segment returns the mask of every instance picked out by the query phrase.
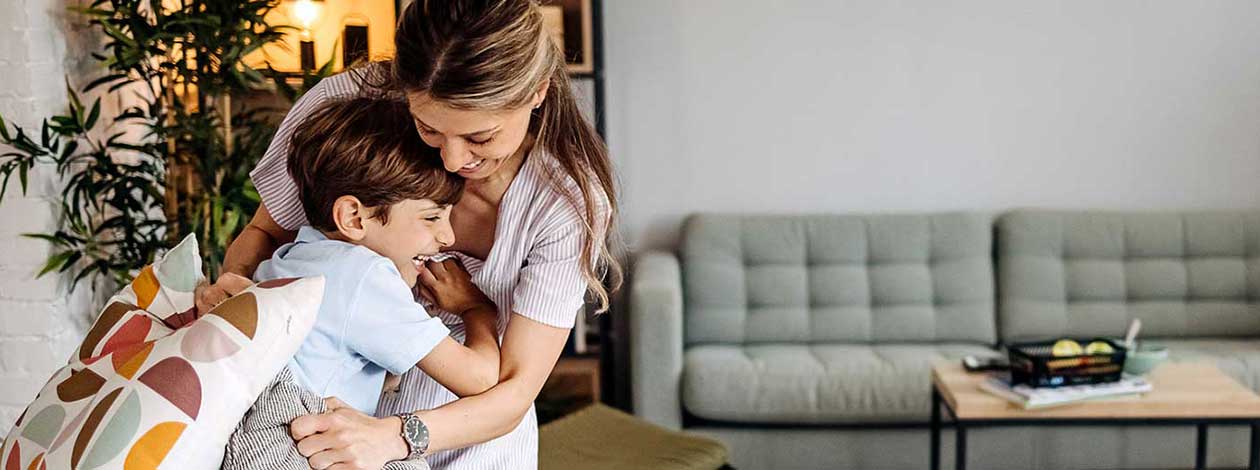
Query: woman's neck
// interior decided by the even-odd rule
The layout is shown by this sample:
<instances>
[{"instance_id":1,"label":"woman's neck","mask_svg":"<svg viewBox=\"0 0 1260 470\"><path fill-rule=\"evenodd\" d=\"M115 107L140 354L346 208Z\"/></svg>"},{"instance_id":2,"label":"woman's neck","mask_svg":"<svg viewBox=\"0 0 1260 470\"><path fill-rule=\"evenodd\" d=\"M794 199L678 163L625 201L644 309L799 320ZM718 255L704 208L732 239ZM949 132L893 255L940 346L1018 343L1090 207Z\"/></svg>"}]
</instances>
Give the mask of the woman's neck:
<instances>
[{"instance_id":1,"label":"woman's neck","mask_svg":"<svg viewBox=\"0 0 1260 470\"><path fill-rule=\"evenodd\" d=\"M516 176L519 172L534 143L533 135L527 135L525 139L515 152L511 155L497 171L483 179L477 180L470 180L465 183L465 192L497 207Z\"/></svg>"}]
</instances>

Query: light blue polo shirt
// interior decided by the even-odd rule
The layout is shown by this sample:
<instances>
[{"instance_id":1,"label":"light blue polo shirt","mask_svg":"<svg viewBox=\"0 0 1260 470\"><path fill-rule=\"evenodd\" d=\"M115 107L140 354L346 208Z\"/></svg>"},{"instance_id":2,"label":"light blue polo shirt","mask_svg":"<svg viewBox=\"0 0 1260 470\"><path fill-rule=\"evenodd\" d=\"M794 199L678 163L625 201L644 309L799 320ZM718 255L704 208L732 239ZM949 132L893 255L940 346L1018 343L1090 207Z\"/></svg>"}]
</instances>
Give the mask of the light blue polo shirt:
<instances>
[{"instance_id":1,"label":"light blue polo shirt","mask_svg":"<svg viewBox=\"0 0 1260 470\"><path fill-rule=\"evenodd\" d=\"M414 366L450 333L440 319L431 316L416 301L395 265L388 259L365 247L330 239L311 226L302 226L295 241L279 248L270 260L261 263L255 274L255 281L294 277L325 276L325 287L322 303L312 330L301 345L289 366L299 384L324 397L336 397L358 410L370 415L375 412L386 373L402 374Z\"/></svg>"}]
</instances>

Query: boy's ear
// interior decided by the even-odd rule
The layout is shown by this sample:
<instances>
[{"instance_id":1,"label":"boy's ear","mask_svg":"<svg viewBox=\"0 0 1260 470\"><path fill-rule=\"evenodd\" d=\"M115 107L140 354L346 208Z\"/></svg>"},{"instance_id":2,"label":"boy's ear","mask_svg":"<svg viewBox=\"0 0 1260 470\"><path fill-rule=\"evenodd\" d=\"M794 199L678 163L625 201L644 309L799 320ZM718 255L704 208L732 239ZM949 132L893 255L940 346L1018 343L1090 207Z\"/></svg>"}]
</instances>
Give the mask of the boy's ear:
<instances>
[{"instance_id":1,"label":"boy's ear","mask_svg":"<svg viewBox=\"0 0 1260 470\"><path fill-rule=\"evenodd\" d=\"M365 221L371 214L369 208L362 204L360 200L353 196L346 195L335 199L332 210L333 220L339 233L353 241L361 240L366 236Z\"/></svg>"}]
</instances>

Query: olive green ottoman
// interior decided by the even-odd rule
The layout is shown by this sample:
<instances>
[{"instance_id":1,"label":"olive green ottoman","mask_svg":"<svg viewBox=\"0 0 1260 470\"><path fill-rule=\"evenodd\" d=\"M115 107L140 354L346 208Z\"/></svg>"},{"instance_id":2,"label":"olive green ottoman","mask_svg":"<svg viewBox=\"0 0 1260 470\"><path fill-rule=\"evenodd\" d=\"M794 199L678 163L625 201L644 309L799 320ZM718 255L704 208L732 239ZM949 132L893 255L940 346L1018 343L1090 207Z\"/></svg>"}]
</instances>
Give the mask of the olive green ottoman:
<instances>
[{"instance_id":1,"label":"olive green ottoman","mask_svg":"<svg viewBox=\"0 0 1260 470\"><path fill-rule=\"evenodd\" d=\"M713 439L670 430L641 420L618 410L599 404L595 404L542 426L539 431L539 469L544 470L569 470L592 469L610 470L631 469L682 470L715 470L723 467L727 458L727 451L723 444Z\"/></svg>"}]
</instances>

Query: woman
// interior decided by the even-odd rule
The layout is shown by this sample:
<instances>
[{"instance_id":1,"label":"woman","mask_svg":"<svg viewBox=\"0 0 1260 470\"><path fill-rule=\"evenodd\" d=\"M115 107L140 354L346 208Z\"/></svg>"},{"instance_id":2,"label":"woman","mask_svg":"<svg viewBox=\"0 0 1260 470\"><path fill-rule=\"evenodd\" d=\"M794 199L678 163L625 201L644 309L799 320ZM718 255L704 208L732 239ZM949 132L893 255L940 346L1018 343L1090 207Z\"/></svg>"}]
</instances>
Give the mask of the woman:
<instances>
[{"instance_id":1,"label":"woman","mask_svg":"<svg viewBox=\"0 0 1260 470\"><path fill-rule=\"evenodd\" d=\"M606 308L609 296L601 281L605 272L619 279L619 268L606 246L617 208L610 164L604 144L580 114L570 90L561 53L545 32L538 7L529 0L417 0L405 10L396 33L396 59L362 74L344 74L328 78L306 94L287 115L268 152L251 175L264 201L248 227L230 246L224 265L228 275L198 294L199 306L209 306L239 288L258 265L305 223L292 181L284 169L288 139L294 126L322 102L373 88L405 96L421 137L429 145L440 149L445 168L467 178L465 194L450 215L457 241L449 248L471 275L471 281L498 304L502 354L500 383L486 393L457 401L455 396L415 368L403 377L399 392L384 394L375 419L329 401L335 412L295 419L291 430L313 468L375 468L406 455L409 446L400 436L400 413L414 413L429 430L428 460L434 468L533 468L537 466L537 426L532 404L561 352L588 290ZM433 264L421 275L422 295L441 302L467 274L449 272L463 268L450 262ZM451 328L453 336L462 341L463 333L457 316L432 308Z\"/></svg>"}]
</instances>

